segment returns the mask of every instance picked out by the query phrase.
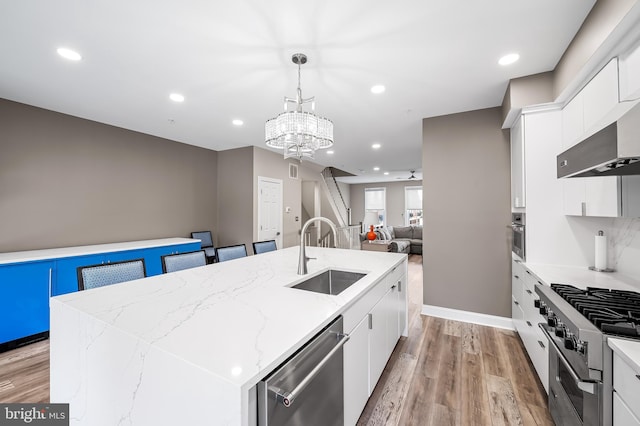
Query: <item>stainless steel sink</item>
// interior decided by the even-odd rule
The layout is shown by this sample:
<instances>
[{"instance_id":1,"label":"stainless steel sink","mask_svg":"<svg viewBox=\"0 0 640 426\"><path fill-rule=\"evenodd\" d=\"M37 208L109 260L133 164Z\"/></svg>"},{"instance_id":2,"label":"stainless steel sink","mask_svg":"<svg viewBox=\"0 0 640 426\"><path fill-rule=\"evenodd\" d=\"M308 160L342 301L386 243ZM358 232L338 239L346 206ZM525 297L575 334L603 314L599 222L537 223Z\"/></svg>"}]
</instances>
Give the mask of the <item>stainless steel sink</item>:
<instances>
[{"instance_id":1,"label":"stainless steel sink","mask_svg":"<svg viewBox=\"0 0 640 426\"><path fill-rule=\"evenodd\" d=\"M352 272L330 269L320 274L312 277L291 287L293 288L331 295L338 295L366 275L363 273Z\"/></svg>"}]
</instances>

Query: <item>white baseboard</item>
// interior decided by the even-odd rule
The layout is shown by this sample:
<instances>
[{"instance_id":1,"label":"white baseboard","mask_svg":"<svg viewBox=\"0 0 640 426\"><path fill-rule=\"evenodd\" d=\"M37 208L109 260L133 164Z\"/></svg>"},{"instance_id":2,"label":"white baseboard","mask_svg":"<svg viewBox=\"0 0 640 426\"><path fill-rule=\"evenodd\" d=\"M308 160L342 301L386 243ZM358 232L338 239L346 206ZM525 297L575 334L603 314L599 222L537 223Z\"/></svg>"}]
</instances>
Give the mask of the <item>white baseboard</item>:
<instances>
[{"instance_id":1,"label":"white baseboard","mask_svg":"<svg viewBox=\"0 0 640 426\"><path fill-rule=\"evenodd\" d=\"M481 325L513 330L515 330L512 319L510 318L485 314L448 308L431 305L423 305L421 313L425 315L458 321L473 323Z\"/></svg>"}]
</instances>

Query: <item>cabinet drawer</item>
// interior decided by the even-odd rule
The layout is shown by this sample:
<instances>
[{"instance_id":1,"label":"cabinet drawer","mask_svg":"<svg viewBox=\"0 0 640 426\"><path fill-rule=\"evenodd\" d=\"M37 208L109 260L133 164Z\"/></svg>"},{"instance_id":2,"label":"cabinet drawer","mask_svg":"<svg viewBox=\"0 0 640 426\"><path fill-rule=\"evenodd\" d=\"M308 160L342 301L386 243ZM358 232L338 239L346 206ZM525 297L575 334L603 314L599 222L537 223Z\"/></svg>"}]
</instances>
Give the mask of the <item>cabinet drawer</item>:
<instances>
[{"instance_id":1,"label":"cabinet drawer","mask_svg":"<svg viewBox=\"0 0 640 426\"><path fill-rule=\"evenodd\" d=\"M538 284L538 278L529 270L525 268L524 279L525 292L526 294L526 289L528 289L532 292L536 291L535 290L535 285Z\"/></svg>"},{"instance_id":2,"label":"cabinet drawer","mask_svg":"<svg viewBox=\"0 0 640 426\"><path fill-rule=\"evenodd\" d=\"M407 266L406 262L404 262L392 269L387 275L385 279L391 285L393 285L397 283L401 278L405 274Z\"/></svg>"},{"instance_id":3,"label":"cabinet drawer","mask_svg":"<svg viewBox=\"0 0 640 426\"><path fill-rule=\"evenodd\" d=\"M640 426L640 420L634 415L632 411L627 405L620 397L616 391L613 392L613 426Z\"/></svg>"},{"instance_id":4,"label":"cabinet drawer","mask_svg":"<svg viewBox=\"0 0 640 426\"><path fill-rule=\"evenodd\" d=\"M615 390L624 401L628 402L637 401L640 394L640 373L636 371L620 357L614 353L613 366L613 386ZM638 418L640 418L640 408L638 404L634 404L629 407L633 413Z\"/></svg>"}]
</instances>

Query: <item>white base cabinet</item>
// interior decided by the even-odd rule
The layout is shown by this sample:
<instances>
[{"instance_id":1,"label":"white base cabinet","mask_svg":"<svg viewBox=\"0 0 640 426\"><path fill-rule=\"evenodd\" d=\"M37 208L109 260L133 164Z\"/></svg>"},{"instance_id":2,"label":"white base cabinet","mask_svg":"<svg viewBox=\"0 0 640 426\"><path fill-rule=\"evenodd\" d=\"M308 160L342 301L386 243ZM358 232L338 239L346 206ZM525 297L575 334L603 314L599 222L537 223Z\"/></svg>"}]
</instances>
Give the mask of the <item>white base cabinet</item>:
<instances>
[{"instance_id":1,"label":"white base cabinet","mask_svg":"<svg viewBox=\"0 0 640 426\"><path fill-rule=\"evenodd\" d=\"M344 377L345 425L355 425L368 399L376 385L401 335L406 334L407 320L406 262L392 271L375 287L343 314L345 321L345 332L351 337L344 347Z\"/></svg>"},{"instance_id":2,"label":"white base cabinet","mask_svg":"<svg viewBox=\"0 0 640 426\"><path fill-rule=\"evenodd\" d=\"M349 334L351 339L344 345L344 394L345 402L344 411L345 425L355 425L370 395L369 384L369 346L368 342L369 338L369 320L366 316Z\"/></svg>"},{"instance_id":3,"label":"white base cabinet","mask_svg":"<svg viewBox=\"0 0 640 426\"><path fill-rule=\"evenodd\" d=\"M613 414L614 419L613 426L632 426L636 425L640 426L640 407L638 404L638 395L640 395L640 376L637 371L624 360L624 359L614 352L613 357L613 384L614 392L613 397L614 401Z\"/></svg>"},{"instance_id":4,"label":"white base cabinet","mask_svg":"<svg viewBox=\"0 0 640 426\"><path fill-rule=\"evenodd\" d=\"M535 285L539 281L519 260L512 259L512 317L514 324L544 388L548 392L548 340L538 325L538 324L546 321L539 313L538 309L534 307L535 301L538 297L535 291Z\"/></svg>"}]
</instances>

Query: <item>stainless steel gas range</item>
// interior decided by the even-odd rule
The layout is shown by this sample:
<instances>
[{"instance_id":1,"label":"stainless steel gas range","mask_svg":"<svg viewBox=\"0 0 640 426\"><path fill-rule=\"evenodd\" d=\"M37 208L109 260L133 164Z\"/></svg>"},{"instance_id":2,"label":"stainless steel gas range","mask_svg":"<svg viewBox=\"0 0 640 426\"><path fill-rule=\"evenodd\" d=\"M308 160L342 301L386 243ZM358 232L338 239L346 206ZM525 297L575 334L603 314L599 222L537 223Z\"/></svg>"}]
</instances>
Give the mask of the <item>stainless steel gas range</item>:
<instances>
[{"instance_id":1,"label":"stainless steel gas range","mask_svg":"<svg viewBox=\"0 0 640 426\"><path fill-rule=\"evenodd\" d=\"M538 284L535 289L540 298L536 305L548 323L539 324L550 341L549 356L549 409L556 424L566 426L611 426L613 421L612 406L612 352L606 341L608 336L623 337L633 339L640 339L640 293L594 288L581 289L568 285L552 283L550 287Z\"/></svg>"}]
</instances>

